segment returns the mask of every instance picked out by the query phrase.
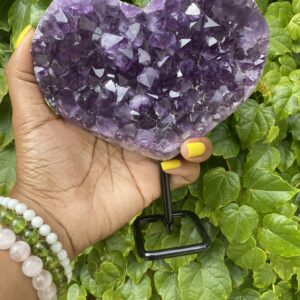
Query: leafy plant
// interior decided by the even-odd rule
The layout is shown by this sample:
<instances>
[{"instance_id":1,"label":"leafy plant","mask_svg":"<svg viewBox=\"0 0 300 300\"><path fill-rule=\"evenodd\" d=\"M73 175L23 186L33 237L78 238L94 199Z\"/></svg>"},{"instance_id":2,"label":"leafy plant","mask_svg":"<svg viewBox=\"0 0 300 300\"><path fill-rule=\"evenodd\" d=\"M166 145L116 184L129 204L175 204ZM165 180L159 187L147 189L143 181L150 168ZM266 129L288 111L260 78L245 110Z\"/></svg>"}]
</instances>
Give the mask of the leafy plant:
<instances>
[{"instance_id":1,"label":"leafy plant","mask_svg":"<svg viewBox=\"0 0 300 300\"><path fill-rule=\"evenodd\" d=\"M174 206L195 211L202 219L212 241L211 249L205 253L151 262L142 261L136 254L130 223L107 239L90 247L75 260L75 275L64 298L68 300L95 299L120 299L209 300L236 299L253 300L300 299L300 232L299 228L300 178L300 0L286 1L256 0L269 25L271 38L267 63L263 75L255 93L237 112L208 134L214 144L213 157L202 166L202 175L196 183L173 192ZM8 194L15 180L15 160L11 118L11 110L4 73L5 64L22 29L29 24L35 25L51 0L2 0L0 4L0 194ZM172 235L167 235L161 224L152 224L145 231L146 246L150 249L194 242L199 238L193 226L188 221L184 221ZM161 201L157 201L146 209L146 213L162 213ZM135 4L143 6L147 1L135 0Z\"/></svg>"}]
</instances>

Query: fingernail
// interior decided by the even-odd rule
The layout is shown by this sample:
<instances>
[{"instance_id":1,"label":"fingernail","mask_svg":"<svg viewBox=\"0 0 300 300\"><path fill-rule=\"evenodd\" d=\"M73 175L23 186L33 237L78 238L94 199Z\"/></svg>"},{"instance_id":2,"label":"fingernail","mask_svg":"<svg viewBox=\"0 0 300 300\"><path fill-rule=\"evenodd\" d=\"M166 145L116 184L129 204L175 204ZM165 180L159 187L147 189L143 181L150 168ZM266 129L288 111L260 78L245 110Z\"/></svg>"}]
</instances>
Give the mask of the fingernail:
<instances>
[{"instance_id":1,"label":"fingernail","mask_svg":"<svg viewBox=\"0 0 300 300\"><path fill-rule=\"evenodd\" d=\"M18 37L16 43L15 48L17 48L21 43L25 37L31 29L32 27L31 25L27 25L22 31Z\"/></svg>"},{"instance_id":2,"label":"fingernail","mask_svg":"<svg viewBox=\"0 0 300 300\"><path fill-rule=\"evenodd\" d=\"M181 163L179 159L172 159L172 160L161 162L161 166L163 170L163 171L175 169L180 167Z\"/></svg>"},{"instance_id":3,"label":"fingernail","mask_svg":"<svg viewBox=\"0 0 300 300\"><path fill-rule=\"evenodd\" d=\"M205 144L201 142L192 142L187 144L188 156L190 158L196 157L200 156L204 154L206 149Z\"/></svg>"}]
</instances>

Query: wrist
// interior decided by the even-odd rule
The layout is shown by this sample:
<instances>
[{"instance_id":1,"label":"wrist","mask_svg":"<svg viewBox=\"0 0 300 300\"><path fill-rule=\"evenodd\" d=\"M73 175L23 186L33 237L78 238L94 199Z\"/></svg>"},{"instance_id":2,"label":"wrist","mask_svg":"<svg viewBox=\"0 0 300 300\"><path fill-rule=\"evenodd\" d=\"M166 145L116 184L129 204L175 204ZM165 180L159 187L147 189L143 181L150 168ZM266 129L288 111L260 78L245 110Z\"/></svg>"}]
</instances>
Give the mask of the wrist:
<instances>
[{"instance_id":1,"label":"wrist","mask_svg":"<svg viewBox=\"0 0 300 300\"><path fill-rule=\"evenodd\" d=\"M52 232L56 234L63 247L68 253L70 260L74 259L77 254L72 242L72 239L66 229L51 211L47 210L42 204L42 201L37 202L33 197L26 196L22 193L20 193L15 187L10 194L9 197L17 200L27 205L28 208L34 210L37 216L39 216L43 219L45 224L48 224L51 228Z\"/></svg>"}]
</instances>

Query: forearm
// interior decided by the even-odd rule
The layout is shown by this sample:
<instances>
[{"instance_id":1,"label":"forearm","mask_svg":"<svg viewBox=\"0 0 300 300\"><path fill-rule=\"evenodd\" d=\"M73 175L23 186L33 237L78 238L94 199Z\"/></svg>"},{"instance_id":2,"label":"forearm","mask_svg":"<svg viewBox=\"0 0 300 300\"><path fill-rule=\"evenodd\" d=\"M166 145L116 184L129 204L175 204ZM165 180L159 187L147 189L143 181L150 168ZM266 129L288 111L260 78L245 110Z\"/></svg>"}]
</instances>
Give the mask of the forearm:
<instances>
[{"instance_id":1,"label":"forearm","mask_svg":"<svg viewBox=\"0 0 300 300\"><path fill-rule=\"evenodd\" d=\"M9 252L7 251L0 250L0 289L1 297L6 300L34 300L38 299L36 291L32 288L31 280L22 273L21 268L21 264L15 262L10 259Z\"/></svg>"}]
</instances>

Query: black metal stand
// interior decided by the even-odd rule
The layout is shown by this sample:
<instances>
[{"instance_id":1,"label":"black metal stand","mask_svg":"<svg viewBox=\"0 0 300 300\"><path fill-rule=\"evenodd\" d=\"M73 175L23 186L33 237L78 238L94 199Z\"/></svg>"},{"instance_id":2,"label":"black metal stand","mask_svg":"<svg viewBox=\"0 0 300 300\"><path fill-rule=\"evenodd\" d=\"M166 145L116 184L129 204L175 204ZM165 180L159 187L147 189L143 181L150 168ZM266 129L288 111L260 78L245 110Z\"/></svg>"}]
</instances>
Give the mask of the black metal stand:
<instances>
[{"instance_id":1,"label":"black metal stand","mask_svg":"<svg viewBox=\"0 0 300 300\"><path fill-rule=\"evenodd\" d=\"M172 211L171 197L171 193L169 179L169 175L160 168L160 180L162 192L162 196L165 214L161 215L141 216L136 219L133 224L133 230L137 249L139 256L146 260L153 260L165 258L174 257L196 253L201 252L207 249L210 244L210 240L208 235L206 231L198 217L194 212L188 211ZM179 219L185 217L187 217L192 219L199 234L202 238L202 242L186 246L182 246L159 250L147 251L144 246L144 241L142 233L141 226L146 224L156 222L163 222L169 235L173 230L173 223L175 219Z\"/></svg>"}]
</instances>

